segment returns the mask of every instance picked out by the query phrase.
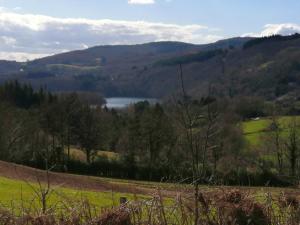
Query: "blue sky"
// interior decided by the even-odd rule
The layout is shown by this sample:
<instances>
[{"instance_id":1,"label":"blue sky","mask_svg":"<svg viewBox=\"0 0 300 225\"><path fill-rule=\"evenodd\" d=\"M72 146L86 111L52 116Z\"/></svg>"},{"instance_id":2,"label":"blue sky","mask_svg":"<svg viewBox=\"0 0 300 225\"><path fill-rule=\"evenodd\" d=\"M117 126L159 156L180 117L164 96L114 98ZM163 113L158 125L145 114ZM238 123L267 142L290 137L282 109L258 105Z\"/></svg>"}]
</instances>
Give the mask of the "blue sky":
<instances>
[{"instance_id":1,"label":"blue sky","mask_svg":"<svg viewBox=\"0 0 300 225\"><path fill-rule=\"evenodd\" d=\"M220 39L243 35L254 36L263 36L273 34L290 34L300 31L300 18L299 14L300 0L0 0L0 58L21 60L35 58L70 50L86 48L94 45L111 44L133 44L154 41L165 41L165 40L190 42L198 44L213 42Z\"/></svg>"}]
</instances>

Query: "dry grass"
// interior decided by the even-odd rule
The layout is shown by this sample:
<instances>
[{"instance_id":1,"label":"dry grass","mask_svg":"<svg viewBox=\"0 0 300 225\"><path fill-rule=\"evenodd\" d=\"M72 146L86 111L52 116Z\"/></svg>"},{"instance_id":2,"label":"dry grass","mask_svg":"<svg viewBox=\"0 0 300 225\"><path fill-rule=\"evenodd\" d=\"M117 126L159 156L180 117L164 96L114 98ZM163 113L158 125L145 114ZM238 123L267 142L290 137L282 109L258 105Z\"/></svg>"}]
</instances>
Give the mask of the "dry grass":
<instances>
[{"instance_id":1,"label":"dry grass","mask_svg":"<svg viewBox=\"0 0 300 225\"><path fill-rule=\"evenodd\" d=\"M51 181L51 185L60 184L66 184L76 188L77 183L85 184L87 189L99 188L99 192L110 188L112 192L121 190L125 193L139 193L144 190L148 198L137 198L135 194L128 202L118 207L110 206L103 208L97 207L95 202L85 199L78 199L71 198L66 195L61 196L59 204L56 201L54 205L49 199L47 205L47 210L43 210L37 202L29 202L24 199L20 204L5 208L0 208L0 225L87 225L94 225L99 224L110 225L194 225L194 200L193 190L190 185L184 185L158 184L152 183L141 188L139 182L135 182L131 184L109 182L108 180L64 174L49 173L49 178ZM198 209L200 216L198 224L202 225L300 225L300 195L298 189L281 189L267 188L263 189L251 188L245 188L235 189L231 187L201 187L201 193L198 200L200 205ZM10 163L0 162L0 174L2 175L22 177L30 181L38 177L42 181L45 172L22 166L18 166ZM138 186L138 188L132 188Z\"/></svg>"},{"instance_id":2,"label":"dry grass","mask_svg":"<svg viewBox=\"0 0 300 225\"><path fill-rule=\"evenodd\" d=\"M86 162L86 157L85 153L81 150L75 147L72 147L70 150L70 155L72 159L77 160L82 162ZM106 158L112 160L114 159L118 159L119 155L117 153L109 151L99 151L101 150L97 151L97 156L104 157L108 157ZM66 155L67 154L67 150L65 150Z\"/></svg>"},{"instance_id":3,"label":"dry grass","mask_svg":"<svg viewBox=\"0 0 300 225\"><path fill-rule=\"evenodd\" d=\"M32 211L21 207L21 216L16 216L4 209L0 210L0 224L7 225L170 225L190 225L194 224L194 220L193 197L192 192L190 195L179 193L172 201L164 199L159 190L156 193L150 200L144 200L136 199L125 203L118 207L102 209L100 211L94 208L88 201L84 200L80 203L67 200L62 208L48 210L45 214L38 210ZM200 204L198 209L201 216L198 222L199 225L300 225L300 208L299 199L283 193L278 197L273 197L270 193L265 193L265 199L259 202L249 194L243 193L238 190L233 190L229 191L220 189L219 191L209 194L201 194L198 200Z\"/></svg>"}]
</instances>

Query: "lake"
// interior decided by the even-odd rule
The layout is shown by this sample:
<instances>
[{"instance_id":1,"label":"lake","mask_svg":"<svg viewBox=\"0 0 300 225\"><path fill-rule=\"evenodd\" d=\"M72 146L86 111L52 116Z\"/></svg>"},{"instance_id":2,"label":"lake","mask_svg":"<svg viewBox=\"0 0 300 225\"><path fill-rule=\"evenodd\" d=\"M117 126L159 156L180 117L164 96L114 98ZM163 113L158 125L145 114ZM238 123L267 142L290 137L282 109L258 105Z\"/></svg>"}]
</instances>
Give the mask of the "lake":
<instances>
[{"instance_id":1,"label":"lake","mask_svg":"<svg viewBox=\"0 0 300 225\"><path fill-rule=\"evenodd\" d=\"M106 104L107 108L124 108L132 104L134 104L143 101L147 101L151 104L154 104L158 102L158 99L150 98L136 98L118 97L114 97L110 98L107 98L105 99L107 103Z\"/></svg>"}]
</instances>

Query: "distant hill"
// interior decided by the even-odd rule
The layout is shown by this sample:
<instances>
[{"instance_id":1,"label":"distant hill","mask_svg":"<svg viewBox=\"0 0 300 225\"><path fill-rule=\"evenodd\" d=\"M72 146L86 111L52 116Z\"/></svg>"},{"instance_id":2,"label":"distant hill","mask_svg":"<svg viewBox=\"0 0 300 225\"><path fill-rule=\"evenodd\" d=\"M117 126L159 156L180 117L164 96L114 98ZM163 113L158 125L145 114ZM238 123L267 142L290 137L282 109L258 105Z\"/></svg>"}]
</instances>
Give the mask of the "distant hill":
<instances>
[{"instance_id":1,"label":"distant hill","mask_svg":"<svg viewBox=\"0 0 300 225\"><path fill-rule=\"evenodd\" d=\"M10 61L0 60L0 77L2 73L3 74L10 72L10 73L15 72L19 72L21 68L21 63L16 62L12 61Z\"/></svg>"},{"instance_id":2,"label":"distant hill","mask_svg":"<svg viewBox=\"0 0 300 225\"><path fill-rule=\"evenodd\" d=\"M160 42L137 45L105 46L99 46L83 50L64 53L24 63L9 62L5 61L0 62L0 80L16 78L24 82L29 82L38 87L42 85L53 91L95 91L100 92L107 96L128 96L161 97L174 93L179 87L179 64L183 64L185 86L192 95L201 95L208 92L208 85L215 95L255 95L262 96L268 99L280 99L293 96L297 98L300 85L300 38L298 34L286 37L278 36L264 38L233 38L206 45L198 45L176 42Z\"/></svg>"}]
</instances>

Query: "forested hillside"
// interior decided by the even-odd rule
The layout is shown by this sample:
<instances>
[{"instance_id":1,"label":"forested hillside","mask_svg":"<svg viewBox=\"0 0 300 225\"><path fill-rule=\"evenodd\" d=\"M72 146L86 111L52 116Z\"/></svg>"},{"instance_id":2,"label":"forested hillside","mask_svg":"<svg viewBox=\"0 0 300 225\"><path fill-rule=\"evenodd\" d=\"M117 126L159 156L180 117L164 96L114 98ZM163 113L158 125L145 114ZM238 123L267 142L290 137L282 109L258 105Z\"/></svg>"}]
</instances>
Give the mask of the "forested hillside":
<instances>
[{"instance_id":1,"label":"forested hillside","mask_svg":"<svg viewBox=\"0 0 300 225\"><path fill-rule=\"evenodd\" d=\"M80 51L76 51L53 56L21 64L12 62L1 62L0 74L1 80L18 78L22 82L30 82L34 87L47 86L48 90L55 91L93 91L100 92L105 96L156 97L161 98L172 94L179 89L179 63L183 66L185 84L189 93L195 96L200 96L210 91L219 96L229 96L254 95L270 99L292 99L298 96L300 64L300 39L298 34L286 37L281 36L253 39L244 38L230 39L207 45L197 45L175 42L162 42L128 46L102 46Z\"/></svg>"},{"instance_id":2,"label":"forested hillside","mask_svg":"<svg viewBox=\"0 0 300 225\"><path fill-rule=\"evenodd\" d=\"M200 54L206 55L219 49L226 49L230 47L241 48L249 38L234 38L207 45L198 45L176 42L161 42L138 45L124 46L101 46L92 48L85 50L65 53L25 63L20 63L6 62L1 66L0 75L0 80L14 79L16 78L24 82L30 82L34 87L47 86L49 90L58 91L97 91L102 93L106 96L125 96L162 97L169 94L169 91L176 90L177 78L177 65L172 65L171 68L166 68L160 61L168 61L182 56L187 57ZM160 80L164 78L164 83L168 82L168 89L161 88L161 85L155 86L162 81Z\"/></svg>"}]
</instances>

